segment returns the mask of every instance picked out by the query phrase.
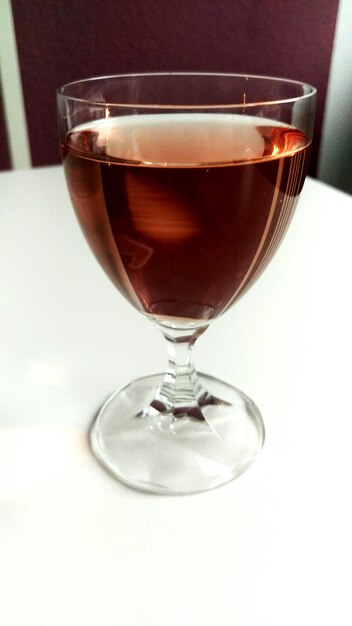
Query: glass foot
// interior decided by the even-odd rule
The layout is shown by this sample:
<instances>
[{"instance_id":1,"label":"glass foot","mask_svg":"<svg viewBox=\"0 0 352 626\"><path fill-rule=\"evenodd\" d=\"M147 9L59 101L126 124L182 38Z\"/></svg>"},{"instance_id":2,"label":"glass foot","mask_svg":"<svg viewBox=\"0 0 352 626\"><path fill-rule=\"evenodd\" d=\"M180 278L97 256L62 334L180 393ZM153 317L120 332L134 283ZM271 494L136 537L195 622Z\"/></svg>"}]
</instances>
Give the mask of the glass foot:
<instances>
[{"instance_id":1,"label":"glass foot","mask_svg":"<svg viewBox=\"0 0 352 626\"><path fill-rule=\"evenodd\" d=\"M165 494L190 494L215 488L232 480L248 468L261 450L264 440L264 425L259 411L251 399L240 391L223 382L203 374L198 374L199 380L208 392L200 404L202 419L185 414L175 416L171 410L160 411L155 406L154 400L163 381L163 374L138 379L112 395L105 403L98 414L91 431L91 441L94 454L103 465L117 478L128 485L139 490Z\"/></svg>"}]
</instances>

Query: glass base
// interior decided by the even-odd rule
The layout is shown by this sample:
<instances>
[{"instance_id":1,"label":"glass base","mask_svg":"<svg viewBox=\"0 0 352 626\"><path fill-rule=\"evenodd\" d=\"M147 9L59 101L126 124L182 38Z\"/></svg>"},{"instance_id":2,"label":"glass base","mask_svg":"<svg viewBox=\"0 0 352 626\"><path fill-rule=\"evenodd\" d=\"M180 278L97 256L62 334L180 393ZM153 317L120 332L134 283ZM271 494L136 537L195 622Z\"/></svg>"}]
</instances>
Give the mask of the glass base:
<instances>
[{"instance_id":1,"label":"glass base","mask_svg":"<svg viewBox=\"0 0 352 626\"><path fill-rule=\"evenodd\" d=\"M255 405L245 394L225 383L203 374L198 374L199 380L208 392L200 406L203 419L198 419L186 414L174 416L171 411L159 411L151 406L163 380L163 374L138 379L112 395L105 403L98 414L91 431L91 441L94 454L103 465L119 480L138 490L163 494L190 494L215 488L232 480L248 468L261 450L264 440L264 425L259 411Z\"/></svg>"}]
</instances>

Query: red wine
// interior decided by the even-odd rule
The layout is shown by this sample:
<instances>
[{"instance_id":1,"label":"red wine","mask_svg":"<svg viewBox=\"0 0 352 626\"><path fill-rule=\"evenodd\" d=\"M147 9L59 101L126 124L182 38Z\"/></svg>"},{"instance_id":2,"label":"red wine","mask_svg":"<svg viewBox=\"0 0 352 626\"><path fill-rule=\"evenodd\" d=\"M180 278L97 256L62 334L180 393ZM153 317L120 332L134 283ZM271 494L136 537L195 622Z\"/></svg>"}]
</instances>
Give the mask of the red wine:
<instances>
[{"instance_id":1,"label":"red wine","mask_svg":"<svg viewBox=\"0 0 352 626\"><path fill-rule=\"evenodd\" d=\"M63 146L64 166L71 198L83 231L96 257L113 282L134 305L156 318L170 317L192 320L210 319L218 315L241 295L261 273L273 255L285 232L306 174L308 145L306 136L299 130L263 118L223 114L186 114L145 115L106 119L77 127L69 133Z\"/></svg>"}]
</instances>

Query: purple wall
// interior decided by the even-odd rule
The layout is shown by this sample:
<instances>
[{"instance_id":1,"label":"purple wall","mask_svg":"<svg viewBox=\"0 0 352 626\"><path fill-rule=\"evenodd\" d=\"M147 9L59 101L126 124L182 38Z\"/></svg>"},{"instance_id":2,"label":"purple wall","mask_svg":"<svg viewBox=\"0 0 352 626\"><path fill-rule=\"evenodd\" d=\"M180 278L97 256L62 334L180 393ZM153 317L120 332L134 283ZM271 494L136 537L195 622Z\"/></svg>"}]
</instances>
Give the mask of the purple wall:
<instances>
[{"instance_id":1,"label":"purple wall","mask_svg":"<svg viewBox=\"0 0 352 626\"><path fill-rule=\"evenodd\" d=\"M55 98L55 88L68 81L95 75L144 71L213 71L240 72L273 75L302 80L315 85L319 90L316 139L312 158L311 173L315 172L336 18L338 0L199 0L59 0L35 0L12 0L33 164L38 165L58 162Z\"/></svg>"},{"instance_id":2,"label":"purple wall","mask_svg":"<svg viewBox=\"0 0 352 626\"><path fill-rule=\"evenodd\" d=\"M10 169L11 165L9 153L7 137L5 124L3 106L1 88L0 89L0 171L3 170Z\"/></svg>"}]
</instances>

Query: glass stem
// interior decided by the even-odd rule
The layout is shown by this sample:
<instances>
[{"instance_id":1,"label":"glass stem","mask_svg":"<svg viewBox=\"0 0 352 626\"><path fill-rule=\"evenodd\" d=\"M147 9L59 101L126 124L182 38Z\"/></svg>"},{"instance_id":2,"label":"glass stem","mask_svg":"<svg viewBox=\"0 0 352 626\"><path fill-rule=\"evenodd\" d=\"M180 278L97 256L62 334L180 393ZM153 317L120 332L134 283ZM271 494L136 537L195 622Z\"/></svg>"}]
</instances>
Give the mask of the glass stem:
<instances>
[{"instance_id":1,"label":"glass stem","mask_svg":"<svg viewBox=\"0 0 352 626\"><path fill-rule=\"evenodd\" d=\"M152 404L153 408L159 411L167 411L172 413L176 419L187 416L199 420L205 419L200 408L208 394L204 389L198 378L194 365L193 354L193 347L197 338L205 331L206 326L197 329L171 328L156 324L166 338L168 353L168 367L163 381Z\"/></svg>"}]
</instances>

